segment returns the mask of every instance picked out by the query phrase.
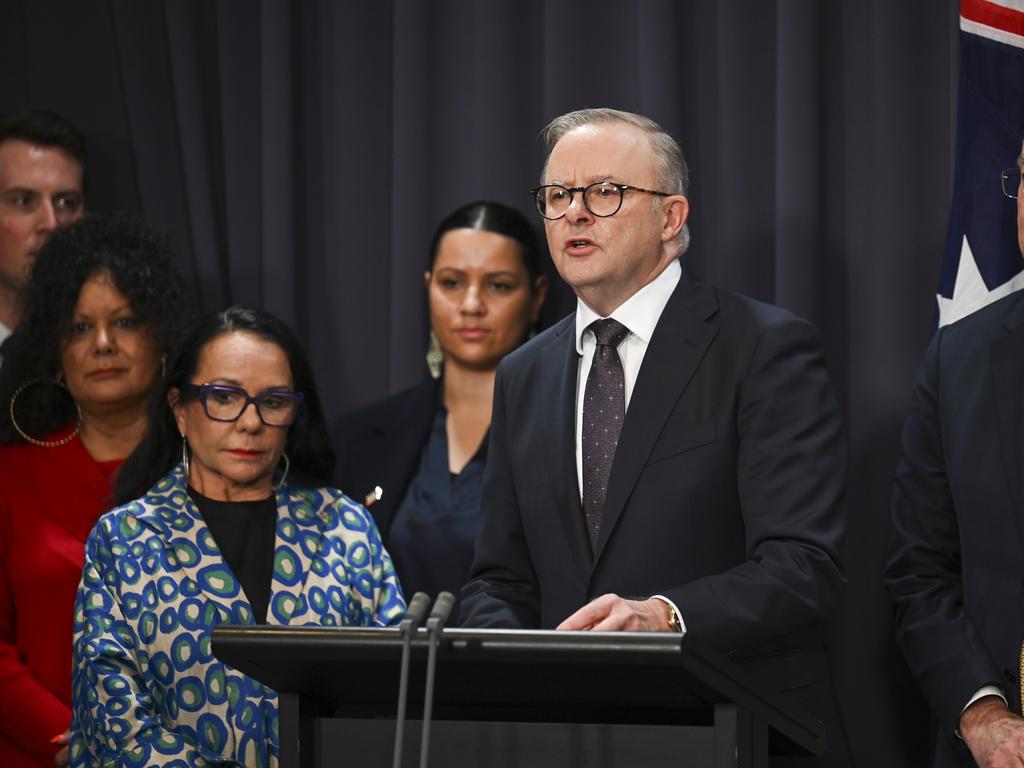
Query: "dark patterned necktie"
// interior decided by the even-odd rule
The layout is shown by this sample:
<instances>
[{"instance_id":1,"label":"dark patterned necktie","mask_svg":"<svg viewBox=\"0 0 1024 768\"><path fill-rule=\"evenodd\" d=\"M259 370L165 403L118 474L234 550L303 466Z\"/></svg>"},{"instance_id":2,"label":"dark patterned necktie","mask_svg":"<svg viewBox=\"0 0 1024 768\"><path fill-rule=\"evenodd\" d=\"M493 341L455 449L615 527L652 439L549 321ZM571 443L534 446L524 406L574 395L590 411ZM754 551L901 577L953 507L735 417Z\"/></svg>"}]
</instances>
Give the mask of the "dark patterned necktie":
<instances>
[{"instance_id":1,"label":"dark patterned necktie","mask_svg":"<svg viewBox=\"0 0 1024 768\"><path fill-rule=\"evenodd\" d=\"M592 330L597 340L597 345L584 392L582 436L582 458L583 504L587 528L592 550L596 550L609 477L625 413L625 385L623 367L616 348L629 333L627 328L612 318L594 321L587 329Z\"/></svg>"}]
</instances>

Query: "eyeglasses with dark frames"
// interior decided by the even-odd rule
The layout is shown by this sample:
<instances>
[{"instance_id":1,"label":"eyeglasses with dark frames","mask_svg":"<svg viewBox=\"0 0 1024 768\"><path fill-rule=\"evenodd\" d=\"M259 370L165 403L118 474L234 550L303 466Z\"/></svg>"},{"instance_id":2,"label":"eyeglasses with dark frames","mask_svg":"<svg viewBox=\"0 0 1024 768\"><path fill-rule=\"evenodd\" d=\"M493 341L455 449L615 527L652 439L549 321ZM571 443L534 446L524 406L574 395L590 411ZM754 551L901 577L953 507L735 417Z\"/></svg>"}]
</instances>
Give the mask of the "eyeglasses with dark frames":
<instances>
[{"instance_id":1,"label":"eyeglasses with dark frames","mask_svg":"<svg viewBox=\"0 0 1024 768\"><path fill-rule=\"evenodd\" d=\"M1024 169L1018 167L1006 168L1001 173L1001 185L1004 195L1012 199L1017 199L1022 184L1024 184Z\"/></svg>"},{"instance_id":2,"label":"eyeglasses with dark frames","mask_svg":"<svg viewBox=\"0 0 1024 768\"><path fill-rule=\"evenodd\" d=\"M593 215L599 217L608 217L614 215L621 207L625 191L629 190L666 197L673 193L647 189L632 185L606 181L600 181L585 186L568 188L557 184L544 185L530 191L539 212L545 219L554 220L562 218L567 212L572 203L575 193L581 192L584 206Z\"/></svg>"},{"instance_id":3,"label":"eyeglasses with dark frames","mask_svg":"<svg viewBox=\"0 0 1024 768\"><path fill-rule=\"evenodd\" d=\"M245 389L237 386L207 383L199 385L193 384L184 385L181 389L186 400L199 400L206 416L212 420L222 422L236 422L250 404L254 405L258 416L263 424L270 427L288 427L295 423L300 414L304 398L303 393L287 390L266 390L254 396L250 395Z\"/></svg>"}]
</instances>

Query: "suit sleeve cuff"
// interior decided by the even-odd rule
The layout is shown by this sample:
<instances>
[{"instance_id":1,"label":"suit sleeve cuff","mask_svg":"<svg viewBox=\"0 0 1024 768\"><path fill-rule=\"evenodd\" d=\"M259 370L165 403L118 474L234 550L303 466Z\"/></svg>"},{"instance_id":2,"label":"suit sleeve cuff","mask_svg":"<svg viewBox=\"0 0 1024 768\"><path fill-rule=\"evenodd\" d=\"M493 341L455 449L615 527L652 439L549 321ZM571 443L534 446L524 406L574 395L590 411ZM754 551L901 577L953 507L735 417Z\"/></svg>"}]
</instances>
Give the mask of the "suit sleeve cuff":
<instances>
[{"instance_id":1,"label":"suit sleeve cuff","mask_svg":"<svg viewBox=\"0 0 1024 768\"><path fill-rule=\"evenodd\" d=\"M651 598L659 600L667 604L678 620L682 635L686 633L686 626L681 612L674 602L666 596L660 595L653 595Z\"/></svg>"}]
</instances>

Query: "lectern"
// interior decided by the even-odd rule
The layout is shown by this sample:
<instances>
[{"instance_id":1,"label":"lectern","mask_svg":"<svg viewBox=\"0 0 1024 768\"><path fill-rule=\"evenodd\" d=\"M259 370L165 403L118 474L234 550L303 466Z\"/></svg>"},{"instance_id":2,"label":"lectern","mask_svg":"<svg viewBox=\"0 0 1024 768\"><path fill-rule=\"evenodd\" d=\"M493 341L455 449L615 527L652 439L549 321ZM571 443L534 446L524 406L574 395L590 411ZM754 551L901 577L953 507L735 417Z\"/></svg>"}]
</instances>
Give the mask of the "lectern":
<instances>
[{"instance_id":1,"label":"lectern","mask_svg":"<svg viewBox=\"0 0 1024 768\"><path fill-rule=\"evenodd\" d=\"M617 633L448 629L444 632L438 652L431 766L500 766L538 768L569 765L630 766L656 765L765 768L770 755L820 755L825 747L820 723L758 690L735 664L686 636L670 633ZM221 660L278 691L280 699L281 768L317 768L322 765L390 766L393 731L402 643L397 629L223 626L213 632L213 651ZM428 633L421 629L413 639L409 702L409 718L421 717ZM413 721L406 737L406 765L417 765L418 725Z\"/></svg>"}]
</instances>

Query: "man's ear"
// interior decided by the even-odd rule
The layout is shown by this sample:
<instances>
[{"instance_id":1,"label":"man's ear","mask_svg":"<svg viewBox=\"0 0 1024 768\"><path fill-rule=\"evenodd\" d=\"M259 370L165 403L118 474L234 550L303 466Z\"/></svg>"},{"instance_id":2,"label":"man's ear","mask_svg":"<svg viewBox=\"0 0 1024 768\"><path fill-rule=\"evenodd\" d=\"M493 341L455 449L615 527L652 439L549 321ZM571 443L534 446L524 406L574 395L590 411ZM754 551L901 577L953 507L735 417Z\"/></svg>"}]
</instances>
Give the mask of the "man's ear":
<instances>
[{"instance_id":1,"label":"man's ear","mask_svg":"<svg viewBox=\"0 0 1024 768\"><path fill-rule=\"evenodd\" d=\"M682 195L674 195L665 199L667 203L665 214L666 219L661 238L663 242L668 242L675 238L682 229L688 217L689 211L688 199Z\"/></svg>"}]
</instances>

